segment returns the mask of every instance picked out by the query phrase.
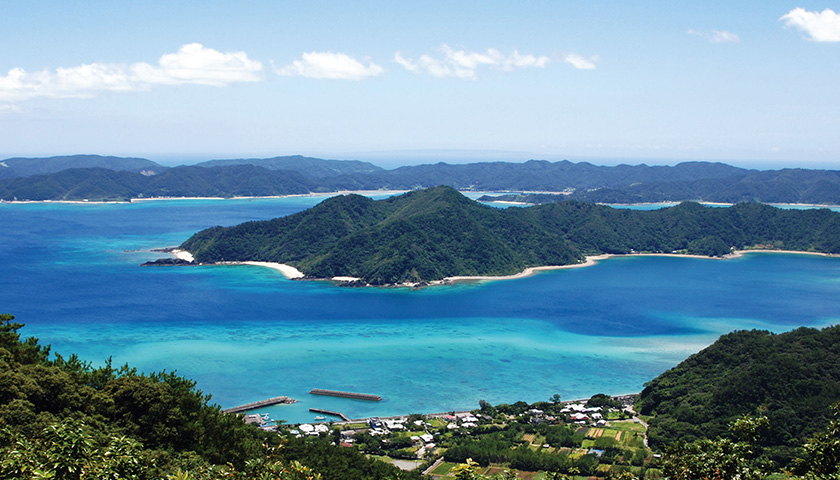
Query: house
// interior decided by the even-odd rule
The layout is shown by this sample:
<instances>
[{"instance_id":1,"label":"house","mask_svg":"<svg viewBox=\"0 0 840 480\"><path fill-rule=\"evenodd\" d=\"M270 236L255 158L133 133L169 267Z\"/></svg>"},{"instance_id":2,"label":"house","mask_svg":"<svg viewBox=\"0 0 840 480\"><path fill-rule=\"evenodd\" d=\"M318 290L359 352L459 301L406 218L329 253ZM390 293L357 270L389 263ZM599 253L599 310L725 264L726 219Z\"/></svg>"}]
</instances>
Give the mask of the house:
<instances>
[{"instance_id":1,"label":"house","mask_svg":"<svg viewBox=\"0 0 840 480\"><path fill-rule=\"evenodd\" d=\"M386 429L393 431L400 430L405 430L405 428L404 423L398 420L384 420L383 422Z\"/></svg>"},{"instance_id":2,"label":"house","mask_svg":"<svg viewBox=\"0 0 840 480\"><path fill-rule=\"evenodd\" d=\"M250 414L244 416L244 421L246 424L250 424L261 425L265 423L263 419L260 415L256 414Z\"/></svg>"},{"instance_id":3,"label":"house","mask_svg":"<svg viewBox=\"0 0 840 480\"><path fill-rule=\"evenodd\" d=\"M379 418L377 417L371 417L368 421L368 425L373 429L380 429L382 428L382 424Z\"/></svg>"}]
</instances>

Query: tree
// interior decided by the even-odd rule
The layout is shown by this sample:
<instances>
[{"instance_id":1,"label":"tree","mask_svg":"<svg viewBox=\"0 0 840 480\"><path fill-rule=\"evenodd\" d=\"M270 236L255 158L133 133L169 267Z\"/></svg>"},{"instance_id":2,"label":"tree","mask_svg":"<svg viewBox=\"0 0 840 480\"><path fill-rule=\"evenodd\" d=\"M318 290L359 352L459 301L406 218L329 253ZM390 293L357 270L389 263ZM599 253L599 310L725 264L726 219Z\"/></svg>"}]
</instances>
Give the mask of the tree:
<instances>
[{"instance_id":1,"label":"tree","mask_svg":"<svg viewBox=\"0 0 840 480\"><path fill-rule=\"evenodd\" d=\"M668 449L663 466L664 477L672 480L719 479L759 480L766 477L766 466L756 459L760 432L767 428L767 417L754 418L745 416L730 424L730 430L738 435L742 440L736 441L719 438L714 440L702 439L689 443L681 441L673 445Z\"/></svg>"},{"instance_id":2,"label":"tree","mask_svg":"<svg viewBox=\"0 0 840 480\"><path fill-rule=\"evenodd\" d=\"M803 447L804 455L795 462L797 471L802 472L807 479L818 479L835 480L840 479L840 403L835 403L832 407L834 418L828 425L825 430L816 434L807 441Z\"/></svg>"}]
</instances>

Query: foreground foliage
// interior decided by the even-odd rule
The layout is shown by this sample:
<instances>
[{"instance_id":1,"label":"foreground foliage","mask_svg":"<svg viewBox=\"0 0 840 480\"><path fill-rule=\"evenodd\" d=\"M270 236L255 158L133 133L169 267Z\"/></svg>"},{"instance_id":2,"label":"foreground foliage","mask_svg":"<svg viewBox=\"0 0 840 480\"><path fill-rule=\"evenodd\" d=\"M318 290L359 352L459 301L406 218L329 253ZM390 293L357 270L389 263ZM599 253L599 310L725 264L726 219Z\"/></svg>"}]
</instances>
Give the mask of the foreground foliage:
<instances>
[{"instance_id":1,"label":"foreground foliage","mask_svg":"<svg viewBox=\"0 0 840 480\"><path fill-rule=\"evenodd\" d=\"M761 414L769 419L770 428L765 434L766 456L781 465L786 465L798 452L798 448L806 437L820 430L828 423L830 416L829 406L840 399L840 325L823 329L803 328L777 335L764 331L741 331L724 335L712 345L692 356L647 384L637 406L644 415L653 415L649 431L652 444L660 446L702 438L712 438L726 434L727 425L742 415Z\"/></svg>"},{"instance_id":2,"label":"foreground foliage","mask_svg":"<svg viewBox=\"0 0 840 480\"><path fill-rule=\"evenodd\" d=\"M121 478L142 479L179 478L183 479L258 478L291 480L342 479L415 478L416 474L405 474L390 465L366 458L353 450L336 447L322 442L293 439L283 442L279 436L245 424L240 416L222 413L218 406L209 403L210 397L195 388L195 382L169 372L144 374L126 366L116 369L108 362L104 367L94 368L73 356L66 359L57 354L51 359L49 347L40 346L35 338L21 339L18 330L24 325L13 322L14 316L0 313L0 478L113 479Z\"/></svg>"}]
</instances>

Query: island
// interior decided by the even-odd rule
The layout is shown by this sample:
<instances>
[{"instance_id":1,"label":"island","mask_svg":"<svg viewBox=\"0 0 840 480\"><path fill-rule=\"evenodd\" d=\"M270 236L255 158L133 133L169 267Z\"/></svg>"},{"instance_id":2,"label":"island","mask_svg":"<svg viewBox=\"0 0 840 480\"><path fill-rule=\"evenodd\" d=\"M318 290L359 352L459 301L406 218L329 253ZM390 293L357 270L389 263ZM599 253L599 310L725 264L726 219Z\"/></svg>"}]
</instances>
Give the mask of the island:
<instances>
[{"instance_id":1,"label":"island","mask_svg":"<svg viewBox=\"0 0 840 480\"><path fill-rule=\"evenodd\" d=\"M687 201L673 207L647 211L620 209L572 200L529 207L499 209L469 199L451 187L438 186L376 201L357 194L335 196L305 211L272 220L248 222L230 227L213 227L196 233L177 248L190 254L194 264L261 262L292 266L308 279L350 279L365 285L420 285L453 277L513 275L532 267L582 265L590 255L646 253L724 256L746 248L780 249L805 252L840 253L840 214L826 209L802 210L782 209L758 203L744 203L721 209Z\"/></svg>"}]
</instances>

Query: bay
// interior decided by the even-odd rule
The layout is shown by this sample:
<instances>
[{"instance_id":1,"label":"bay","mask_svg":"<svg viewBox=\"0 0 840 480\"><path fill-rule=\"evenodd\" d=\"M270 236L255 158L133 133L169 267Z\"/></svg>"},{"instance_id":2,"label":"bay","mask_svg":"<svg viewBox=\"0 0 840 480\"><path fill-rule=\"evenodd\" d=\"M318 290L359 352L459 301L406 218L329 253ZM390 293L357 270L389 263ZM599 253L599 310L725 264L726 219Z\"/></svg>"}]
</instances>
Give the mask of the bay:
<instances>
[{"instance_id":1,"label":"bay","mask_svg":"<svg viewBox=\"0 0 840 480\"><path fill-rule=\"evenodd\" d=\"M840 259L807 255L758 253L730 260L665 257L625 257L608 259L592 267L546 272L528 278L421 289L350 289L319 282L291 281L271 269L248 266L141 268L140 263L163 256L150 249L177 245L202 228L287 215L314 205L326 197L295 197L272 199L147 201L129 204L0 204L0 311L12 313L25 325L22 335L37 337L65 356L74 353L98 366L111 356L116 365L127 363L145 372L171 370L195 380L223 408L284 394L300 400L298 404L260 409L289 422L311 421L310 406L340 411L354 418L475 408L482 399L492 403L546 400L556 392L566 399L587 397L598 392L614 394L636 392L649 380L732 330L754 328L780 332L803 326L821 327L837 323L840 310ZM382 403L310 396L312 387L381 394Z\"/></svg>"}]
</instances>

